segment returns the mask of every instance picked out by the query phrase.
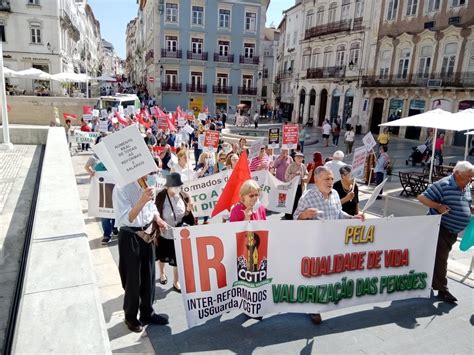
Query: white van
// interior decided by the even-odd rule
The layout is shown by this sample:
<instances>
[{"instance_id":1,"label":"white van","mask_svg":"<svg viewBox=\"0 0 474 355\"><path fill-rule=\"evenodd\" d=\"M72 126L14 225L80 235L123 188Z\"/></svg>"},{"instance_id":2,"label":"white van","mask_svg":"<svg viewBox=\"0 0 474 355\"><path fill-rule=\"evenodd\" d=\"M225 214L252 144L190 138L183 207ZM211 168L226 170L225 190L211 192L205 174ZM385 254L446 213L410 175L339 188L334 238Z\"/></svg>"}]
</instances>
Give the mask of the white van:
<instances>
[{"instance_id":1,"label":"white van","mask_svg":"<svg viewBox=\"0 0 474 355\"><path fill-rule=\"evenodd\" d=\"M138 109L141 107L139 99L137 95L131 94L117 94L114 96L101 96L98 101L96 105L96 109L104 109L113 108L113 107L117 108L121 105L124 109L128 106L133 106Z\"/></svg>"}]
</instances>

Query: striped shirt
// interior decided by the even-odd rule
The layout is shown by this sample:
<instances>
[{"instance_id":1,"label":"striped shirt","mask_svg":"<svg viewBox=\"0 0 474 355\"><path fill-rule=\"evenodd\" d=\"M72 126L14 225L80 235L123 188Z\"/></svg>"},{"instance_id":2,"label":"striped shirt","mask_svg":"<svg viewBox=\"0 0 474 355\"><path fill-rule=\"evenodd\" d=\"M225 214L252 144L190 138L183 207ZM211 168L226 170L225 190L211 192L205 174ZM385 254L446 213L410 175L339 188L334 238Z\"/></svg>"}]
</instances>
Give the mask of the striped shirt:
<instances>
[{"instance_id":1,"label":"striped shirt","mask_svg":"<svg viewBox=\"0 0 474 355\"><path fill-rule=\"evenodd\" d=\"M471 216L471 212L470 208L471 204L471 194L469 184L463 191L458 187L453 174L432 184L422 195L431 200L449 206L449 212L443 215L441 219L441 225L454 233L458 233L465 229L469 223ZM430 208L429 214L434 215L439 214L435 209Z\"/></svg>"},{"instance_id":2,"label":"striped shirt","mask_svg":"<svg viewBox=\"0 0 474 355\"><path fill-rule=\"evenodd\" d=\"M343 211L340 199L338 193L333 189L330 193L328 199L325 199L323 195L316 186L314 189L309 189L304 192L298 203L298 205L293 215L294 219L297 220L300 214L309 208L315 208L319 211L323 211L321 216L316 215L313 219L323 219L327 220L344 219L352 218L353 217Z\"/></svg>"},{"instance_id":3,"label":"striped shirt","mask_svg":"<svg viewBox=\"0 0 474 355\"><path fill-rule=\"evenodd\" d=\"M252 160L249 167L251 172L253 172L259 170L269 170L272 165L272 159L266 154L264 154L263 157L258 156L253 159Z\"/></svg>"}]
</instances>

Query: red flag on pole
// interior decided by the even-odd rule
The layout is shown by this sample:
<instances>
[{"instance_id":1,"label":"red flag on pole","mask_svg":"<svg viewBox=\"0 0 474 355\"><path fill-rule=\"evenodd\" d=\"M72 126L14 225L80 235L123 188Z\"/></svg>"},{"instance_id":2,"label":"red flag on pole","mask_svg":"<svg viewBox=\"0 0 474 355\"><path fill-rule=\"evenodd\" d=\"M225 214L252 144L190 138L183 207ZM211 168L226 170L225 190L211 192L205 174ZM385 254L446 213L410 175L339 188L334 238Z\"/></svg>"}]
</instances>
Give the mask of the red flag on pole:
<instances>
[{"instance_id":1,"label":"red flag on pole","mask_svg":"<svg viewBox=\"0 0 474 355\"><path fill-rule=\"evenodd\" d=\"M78 116L74 114L67 113L63 113L63 118L66 119L70 119L74 120L77 119Z\"/></svg>"},{"instance_id":2,"label":"red flag on pole","mask_svg":"<svg viewBox=\"0 0 474 355\"><path fill-rule=\"evenodd\" d=\"M157 117L158 118L166 118L166 114L157 106L155 108L155 114Z\"/></svg>"},{"instance_id":3,"label":"red flag on pole","mask_svg":"<svg viewBox=\"0 0 474 355\"><path fill-rule=\"evenodd\" d=\"M90 106L84 105L86 106L81 107L83 108L83 114L93 114L93 108Z\"/></svg>"},{"instance_id":4,"label":"red flag on pole","mask_svg":"<svg viewBox=\"0 0 474 355\"><path fill-rule=\"evenodd\" d=\"M175 126L172 120L172 118L171 120L168 116L167 121L168 129L171 131L177 131Z\"/></svg>"},{"instance_id":5,"label":"red flag on pole","mask_svg":"<svg viewBox=\"0 0 474 355\"><path fill-rule=\"evenodd\" d=\"M211 214L211 218L223 211L226 210L230 211L233 205L239 201L240 197L240 187L246 180L251 179L251 176L246 151L244 150L241 155L236 165L217 202Z\"/></svg>"},{"instance_id":6,"label":"red flag on pole","mask_svg":"<svg viewBox=\"0 0 474 355\"><path fill-rule=\"evenodd\" d=\"M118 112L116 112L115 115L119 123L125 126L128 126L129 124L129 122L121 117L120 113Z\"/></svg>"}]
</instances>

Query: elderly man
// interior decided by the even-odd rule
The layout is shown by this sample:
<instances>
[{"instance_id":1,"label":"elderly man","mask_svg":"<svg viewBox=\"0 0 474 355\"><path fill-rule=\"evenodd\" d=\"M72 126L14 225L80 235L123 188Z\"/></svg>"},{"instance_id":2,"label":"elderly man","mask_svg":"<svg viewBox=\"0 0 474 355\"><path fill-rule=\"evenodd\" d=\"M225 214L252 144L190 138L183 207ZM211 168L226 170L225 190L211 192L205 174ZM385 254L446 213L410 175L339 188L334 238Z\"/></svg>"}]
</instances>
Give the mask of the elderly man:
<instances>
[{"instance_id":1,"label":"elderly man","mask_svg":"<svg viewBox=\"0 0 474 355\"><path fill-rule=\"evenodd\" d=\"M252 160L249 167L251 172L253 172L261 170L267 170L267 171L273 166L273 162L270 157L266 154L266 148L265 146L261 147L261 148L258 156L252 159Z\"/></svg>"},{"instance_id":2,"label":"elderly man","mask_svg":"<svg viewBox=\"0 0 474 355\"><path fill-rule=\"evenodd\" d=\"M344 153L340 150L337 151L333 153L333 160L326 163L325 166L330 169L333 173L334 178L334 182L341 180L340 172L340 168L346 165L342 160L344 159Z\"/></svg>"},{"instance_id":3,"label":"elderly man","mask_svg":"<svg viewBox=\"0 0 474 355\"><path fill-rule=\"evenodd\" d=\"M285 174L288 167L293 161L293 159L289 156L289 152L288 149L282 148L281 147L280 154L274 161L275 173L276 178L280 180L281 181L286 181L285 178Z\"/></svg>"},{"instance_id":4,"label":"elderly man","mask_svg":"<svg viewBox=\"0 0 474 355\"><path fill-rule=\"evenodd\" d=\"M429 214L433 215L438 214L442 215L437 245L432 286L433 290L438 290L438 297L444 301L450 303L458 301L448 290L447 283L447 261L453 245L456 242L458 234L466 228L469 223L473 210L470 189L471 180L474 176L474 166L467 161L459 161L454 168L453 174L438 181L433 184L422 194L418 196L418 200L423 204L429 208Z\"/></svg>"},{"instance_id":5,"label":"elderly man","mask_svg":"<svg viewBox=\"0 0 474 355\"><path fill-rule=\"evenodd\" d=\"M334 179L332 171L327 166L321 166L316 168L314 174L315 188L306 190L300 199L296 210L293 215L295 220L324 219L328 220L333 219L360 219L364 220L363 214L357 214L356 216L352 216L343 211L341 202L338 193L332 188L333 186ZM316 324L320 324L322 320L321 314L311 314L311 320Z\"/></svg>"}]
</instances>

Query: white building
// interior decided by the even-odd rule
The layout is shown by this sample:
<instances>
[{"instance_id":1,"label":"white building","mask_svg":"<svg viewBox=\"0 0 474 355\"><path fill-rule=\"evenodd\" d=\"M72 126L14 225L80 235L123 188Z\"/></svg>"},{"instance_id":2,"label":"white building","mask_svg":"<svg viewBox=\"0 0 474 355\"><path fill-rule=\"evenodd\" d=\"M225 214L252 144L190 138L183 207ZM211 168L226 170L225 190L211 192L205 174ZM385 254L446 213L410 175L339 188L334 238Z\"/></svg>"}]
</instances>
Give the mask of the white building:
<instances>
[{"instance_id":1,"label":"white building","mask_svg":"<svg viewBox=\"0 0 474 355\"><path fill-rule=\"evenodd\" d=\"M0 0L0 33L3 41L4 63L6 67L17 71L34 67L51 74L66 72L88 73L93 76L98 73L101 61L100 46L100 24L94 17L92 9L86 3L69 0L60 0L56 1L44 0L6 1ZM17 86L17 91L32 94L37 86L49 87L56 94L62 94L63 90L58 82L39 82L26 79L17 79L11 78L10 83Z\"/></svg>"}]
</instances>

